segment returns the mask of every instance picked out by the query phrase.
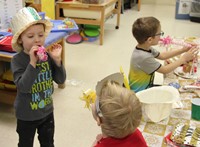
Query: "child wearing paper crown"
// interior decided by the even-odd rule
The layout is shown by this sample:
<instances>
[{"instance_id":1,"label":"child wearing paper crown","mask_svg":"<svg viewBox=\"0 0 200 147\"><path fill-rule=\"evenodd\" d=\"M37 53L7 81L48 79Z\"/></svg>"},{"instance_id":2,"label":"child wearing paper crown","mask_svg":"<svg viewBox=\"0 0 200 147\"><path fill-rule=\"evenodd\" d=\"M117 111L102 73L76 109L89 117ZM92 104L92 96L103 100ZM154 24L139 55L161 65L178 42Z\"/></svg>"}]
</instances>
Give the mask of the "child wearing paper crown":
<instances>
[{"instance_id":1,"label":"child wearing paper crown","mask_svg":"<svg viewBox=\"0 0 200 147\"><path fill-rule=\"evenodd\" d=\"M92 147L148 147L141 133L137 127L139 126L141 119L142 115L141 104L134 92L123 87L123 75L119 73L115 73L105 78L99 82L96 87L96 93L97 97L95 102L92 106L92 112L93 116L97 123L97 125L101 127L102 133L96 137L96 141L93 143Z\"/></svg>"},{"instance_id":2,"label":"child wearing paper crown","mask_svg":"<svg viewBox=\"0 0 200 147\"><path fill-rule=\"evenodd\" d=\"M46 54L45 60L40 60L38 50L44 49L44 45L45 39L48 35L51 30L52 26L51 22L47 20L41 20L37 12L33 8L29 7L24 7L16 13L13 17L10 25L13 33L12 46L18 53L12 58L11 65L11 69L13 73L14 78L14 82L17 87L17 94L14 105L16 111L17 125L16 131L17 131L19 138L18 147L33 147L33 143L36 130L41 147L54 147L54 123L53 102L52 95L54 90L53 81L59 84L63 84L66 78L66 72L61 60L61 56L62 48L60 45L54 45ZM42 53L46 53L43 50Z\"/></svg>"},{"instance_id":3,"label":"child wearing paper crown","mask_svg":"<svg viewBox=\"0 0 200 147\"><path fill-rule=\"evenodd\" d=\"M193 60L197 54L197 50L198 50L195 46L187 47L185 46L182 48L164 52L160 52L154 48L152 46L157 45L160 39L160 35L161 36L165 34L161 31L161 26L159 20L153 17L141 17L143 18L138 18L134 23L132 27L132 33L134 37L137 41L137 45L133 51L130 62L129 78L129 82L130 88L136 92L149 88L153 86L154 86L154 78L155 72L158 72L164 74L168 73L172 71L181 65L186 63L189 61ZM155 59L165 60L181 54L184 53L178 60L172 63L165 65L163 65L158 61Z\"/></svg>"}]
</instances>

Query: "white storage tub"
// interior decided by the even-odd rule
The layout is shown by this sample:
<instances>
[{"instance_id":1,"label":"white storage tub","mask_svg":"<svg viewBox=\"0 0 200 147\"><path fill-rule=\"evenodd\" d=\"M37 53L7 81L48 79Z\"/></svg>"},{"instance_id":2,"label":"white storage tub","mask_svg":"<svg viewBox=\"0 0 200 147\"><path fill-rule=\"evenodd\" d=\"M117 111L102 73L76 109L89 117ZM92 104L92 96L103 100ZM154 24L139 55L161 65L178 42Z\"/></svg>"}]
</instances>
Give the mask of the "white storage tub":
<instances>
[{"instance_id":1,"label":"white storage tub","mask_svg":"<svg viewBox=\"0 0 200 147\"><path fill-rule=\"evenodd\" d=\"M139 99L142 104L142 108L143 118L145 121L159 122L164 119L168 117L171 113L172 107L173 109L173 104L177 102L178 101L180 96L178 90L171 86L156 86L158 87L153 87L136 93L136 95Z\"/></svg>"},{"instance_id":2,"label":"white storage tub","mask_svg":"<svg viewBox=\"0 0 200 147\"><path fill-rule=\"evenodd\" d=\"M79 18L94 19L101 19L101 11L94 11L83 9L78 9L80 10L74 9L63 9L64 16L67 17ZM113 5L109 6L105 9L105 16L114 9L115 5L114 3Z\"/></svg>"}]
</instances>

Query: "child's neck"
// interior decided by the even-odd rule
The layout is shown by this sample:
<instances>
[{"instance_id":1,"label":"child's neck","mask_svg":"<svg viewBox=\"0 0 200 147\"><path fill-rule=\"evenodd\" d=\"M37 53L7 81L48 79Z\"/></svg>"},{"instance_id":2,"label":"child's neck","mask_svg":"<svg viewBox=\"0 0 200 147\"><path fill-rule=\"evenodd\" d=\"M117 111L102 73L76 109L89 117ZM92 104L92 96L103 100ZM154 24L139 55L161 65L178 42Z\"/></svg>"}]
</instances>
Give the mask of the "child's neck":
<instances>
[{"instance_id":1,"label":"child's neck","mask_svg":"<svg viewBox=\"0 0 200 147\"><path fill-rule=\"evenodd\" d=\"M103 133L102 134L102 138L107 138L108 136Z\"/></svg>"},{"instance_id":2,"label":"child's neck","mask_svg":"<svg viewBox=\"0 0 200 147\"><path fill-rule=\"evenodd\" d=\"M137 47L140 48L144 49L145 50L150 50L150 45L145 43L143 44L138 44Z\"/></svg>"},{"instance_id":3,"label":"child's neck","mask_svg":"<svg viewBox=\"0 0 200 147\"><path fill-rule=\"evenodd\" d=\"M29 52L27 50L23 50L23 52L29 55Z\"/></svg>"}]
</instances>

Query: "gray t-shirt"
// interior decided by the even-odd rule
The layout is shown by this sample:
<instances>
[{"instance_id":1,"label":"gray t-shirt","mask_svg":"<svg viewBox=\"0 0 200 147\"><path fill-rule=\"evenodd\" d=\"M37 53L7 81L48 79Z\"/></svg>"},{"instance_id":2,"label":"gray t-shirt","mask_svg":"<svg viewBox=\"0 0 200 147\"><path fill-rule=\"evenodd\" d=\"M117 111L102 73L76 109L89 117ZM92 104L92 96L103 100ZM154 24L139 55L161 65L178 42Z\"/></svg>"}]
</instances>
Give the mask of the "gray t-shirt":
<instances>
[{"instance_id":1,"label":"gray t-shirt","mask_svg":"<svg viewBox=\"0 0 200 147\"><path fill-rule=\"evenodd\" d=\"M153 85L154 75L154 73L161 65L155 58L159 56L159 52L151 47L149 51L147 51L136 47L133 52L131 57L129 75L129 82L130 88L136 92L143 90Z\"/></svg>"},{"instance_id":2,"label":"gray t-shirt","mask_svg":"<svg viewBox=\"0 0 200 147\"><path fill-rule=\"evenodd\" d=\"M16 84L17 88L17 94L14 105L16 111L16 115L17 119L23 120L26 121L32 121L41 119L53 112L53 102L52 95L54 90L53 81L54 81L58 84L63 84L66 78L66 72L64 66L58 67L54 62L49 55L47 61L42 61L37 63L36 68L35 68L29 63L30 61L30 57L22 51L21 52L17 54L12 58L11 63L11 69L13 73L14 79L14 83Z\"/></svg>"}]
</instances>

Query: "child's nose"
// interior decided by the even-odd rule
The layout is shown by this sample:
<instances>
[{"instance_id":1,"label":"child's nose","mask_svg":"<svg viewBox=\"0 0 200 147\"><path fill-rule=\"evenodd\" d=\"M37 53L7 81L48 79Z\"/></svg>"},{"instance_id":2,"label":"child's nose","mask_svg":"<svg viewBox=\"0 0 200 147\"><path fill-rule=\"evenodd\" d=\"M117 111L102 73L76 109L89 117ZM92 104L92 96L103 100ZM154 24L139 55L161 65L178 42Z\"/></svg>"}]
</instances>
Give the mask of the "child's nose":
<instances>
[{"instance_id":1,"label":"child's nose","mask_svg":"<svg viewBox=\"0 0 200 147\"><path fill-rule=\"evenodd\" d=\"M35 42L40 42L41 38L40 40L40 37L35 37Z\"/></svg>"}]
</instances>

